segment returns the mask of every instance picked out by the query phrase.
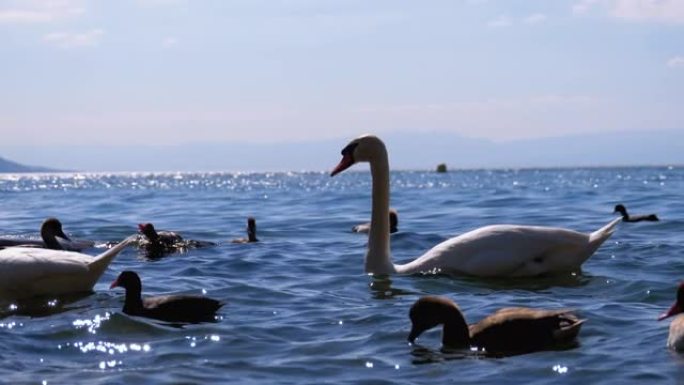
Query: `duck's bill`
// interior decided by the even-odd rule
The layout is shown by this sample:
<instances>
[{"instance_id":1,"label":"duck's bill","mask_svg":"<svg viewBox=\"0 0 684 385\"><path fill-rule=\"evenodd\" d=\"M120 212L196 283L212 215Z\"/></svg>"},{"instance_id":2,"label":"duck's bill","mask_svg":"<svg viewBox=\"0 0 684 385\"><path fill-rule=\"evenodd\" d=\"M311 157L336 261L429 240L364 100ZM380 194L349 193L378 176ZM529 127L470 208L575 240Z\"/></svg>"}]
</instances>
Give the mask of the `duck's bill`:
<instances>
[{"instance_id":1,"label":"duck's bill","mask_svg":"<svg viewBox=\"0 0 684 385\"><path fill-rule=\"evenodd\" d=\"M56 234L55 234L56 236L66 240L67 241L71 241L71 239L61 230Z\"/></svg>"},{"instance_id":2,"label":"duck's bill","mask_svg":"<svg viewBox=\"0 0 684 385\"><path fill-rule=\"evenodd\" d=\"M668 311L664 313L659 316L658 321L660 321L667 318L683 312L684 312L684 308L683 310L678 304L674 304Z\"/></svg>"},{"instance_id":3,"label":"duck's bill","mask_svg":"<svg viewBox=\"0 0 684 385\"><path fill-rule=\"evenodd\" d=\"M416 339L421 333L420 331L414 328L412 328L410 334L409 332L409 336L407 337L408 343L409 341L412 345L414 343Z\"/></svg>"},{"instance_id":4,"label":"duck's bill","mask_svg":"<svg viewBox=\"0 0 684 385\"><path fill-rule=\"evenodd\" d=\"M117 279L113 281L110 286L110 289L112 289L119 286L119 284L118 279Z\"/></svg>"},{"instance_id":5,"label":"duck's bill","mask_svg":"<svg viewBox=\"0 0 684 385\"><path fill-rule=\"evenodd\" d=\"M330 175L331 177L345 170L354 164L354 163L353 159L351 155L343 155L342 159L339 163L333 170Z\"/></svg>"}]
</instances>

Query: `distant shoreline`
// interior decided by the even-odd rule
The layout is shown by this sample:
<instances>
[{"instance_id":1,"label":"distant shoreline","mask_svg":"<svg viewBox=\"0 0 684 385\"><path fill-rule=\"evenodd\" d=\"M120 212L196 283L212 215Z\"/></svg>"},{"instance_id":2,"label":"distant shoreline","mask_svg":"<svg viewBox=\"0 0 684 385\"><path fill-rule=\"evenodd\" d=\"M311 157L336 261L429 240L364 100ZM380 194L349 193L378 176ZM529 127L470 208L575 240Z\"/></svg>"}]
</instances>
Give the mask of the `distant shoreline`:
<instances>
[{"instance_id":1,"label":"distant shoreline","mask_svg":"<svg viewBox=\"0 0 684 385\"><path fill-rule=\"evenodd\" d=\"M204 171L200 170L192 171L163 171L159 170L153 171L82 171L56 170L49 171L26 171L20 172L0 171L0 177L11 175L28 175L32 176L41 175L96 175L109 174L114 175L133 174L154 175L177 174L212 174L275 174L296 173L300 174L315 173L327 174L330 170L269 170L257 171L242 170ZM641 168L664 169L684 168L684 164L656 164L652 165L607 165L585 166L547 166L535 167L531 166L519 167L466 167L462 168L450 167L448 172L443 174L459 172L484 171L532 171L536 170L607 169L630 169ZM394 172L420 172L433 173L438 174L432 169L409 169L399 168L391 170ZM349 172L363 173L370 171L365 169L356 169Z\"/></svg>"}]
</instances>

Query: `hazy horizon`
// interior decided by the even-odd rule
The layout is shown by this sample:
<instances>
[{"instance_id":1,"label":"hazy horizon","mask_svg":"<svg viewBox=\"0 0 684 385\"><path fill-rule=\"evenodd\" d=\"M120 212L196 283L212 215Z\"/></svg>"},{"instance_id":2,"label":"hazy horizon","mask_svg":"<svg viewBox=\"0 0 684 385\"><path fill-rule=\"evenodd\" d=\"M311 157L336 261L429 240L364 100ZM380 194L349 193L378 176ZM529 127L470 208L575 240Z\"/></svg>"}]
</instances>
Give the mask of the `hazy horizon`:
<instances>
[{"instance_id":1,"label":"hazy horizon","mask_svg":"<svg viewBox=\"0 0 684 385\"><path fill-rule=\"evenodd\" d=\"M465 137L455 134L436 133L417 135L410 133L394 133L381 136L387 144L392 170L430 170L440 163L446 163L450 169L507 168L546 168L675 165L684 164L684 132L674 131L646 132L618 132L496 142L489 140ZM298 171L324 171L332 168L340 158L339 152L352 137L335 139L300 142L248 143L244 142L222 143L194 143L172 146L164 145L63 146L29 147L0 145L0 156L23 164L86 172L111 172L130 171L134 172L217 171L237 172Z\"/></svg>"}]
</instances>

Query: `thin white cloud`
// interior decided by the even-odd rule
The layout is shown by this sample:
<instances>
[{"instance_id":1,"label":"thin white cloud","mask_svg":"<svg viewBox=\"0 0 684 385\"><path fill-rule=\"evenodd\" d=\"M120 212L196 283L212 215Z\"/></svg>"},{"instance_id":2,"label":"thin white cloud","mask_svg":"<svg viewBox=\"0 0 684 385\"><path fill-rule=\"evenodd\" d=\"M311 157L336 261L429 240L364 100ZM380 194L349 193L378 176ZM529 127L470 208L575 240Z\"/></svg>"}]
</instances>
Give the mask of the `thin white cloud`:
<instances>
[{"instance_id":1,"label":"thin white cloud","mask_svg":"<svg viewBox=\"0 0 684 385\"><path fill-rule=\"evenodd\" d=\"M536 24L544 22L547 18L548 17L544 14L540 13L534 13L524 18L523 21L526 24Z\"/></svg>"},{"instance_id":2,"label":"thin white cloud","mask_svg":"<svg viewBox=\"0 0 684 385\"><path fill-rule=\"evenodd\" d=\"M677 56L670 58L666 63L667 67L672 68L684 68L684 56Z\"/></svg>"},{"instance_id":3,"label":"thin white cloud","mask_svg":"<svg viewBox=\"0 0 684 385\"><path fill-rule=\"evenodd\" d=\"M611 12L613 16L630 21L647 22L684 23L684 0L615 0Z\"/></svg>"},{"instance_id":4,"label":"thin white cloud","mask_svg":"<svg viewBox=\"0 0 684 385\"><path fill-rule=\"evenodd\" d=\"M572 7L573 13L577 15L585 14L595 9L600 9L608 14L608 16L627 21L636 22L643 22L666 23L675 24L684 23L684 0L579 0L574 3Z\"/></svg>"},{"instance_id":5,"label":"thin white cloud","mask_svg":"<svg viewBox=\"0 0 684 385\"><path fill-rule=\"evenodd\" d=\"M167 48L171 48L177 45L178 44L178 40L174 37L167 37L162 40L162 47Z\"/></svg>"},{"instance_id":6,"label":"thin white cloud","mask_svg":"<svg viewBox=\"0 0 684 385\"><path fill-rule=\"evenodd\" d=\"M55 32L47 34L42 38L45 42L60 48L69 48L93 46L99 45L101 38L105 32L101 29L95 29L81 33L65 32Z\"/></svg>"},{"instance_id":7,"label":"thin white cloud","mask_svg":"<svg viewBox=\"0 0 684 385\"><path fill-rule=\"evenodd\" d=\"M81 0L57 0L35 1L26 0L28 1L13 1L5 2L4 8L0 8L0 24L26 24L47 23L66 18L73 17L77 17L85 13L85 8L81 7Z\"/></svg>"},{"instance_id":8,"label":"thin white cloud","mask_svg":"<svg viewBox=\"0 0 684 385\"><path fill-rule=\"evenodd\" d=\"M575 14L583 14L589 11L598 1L599 0L581 0L572 5L572 12Z\"/></svg>"},{"instance_id":9,"label":"thin white cloud","mask_svg":"<svg viewBox=\"0 0 684 385\"><path fill-rule=\"evenodd\" d=\"M501 15L491 20L487 23L487 26L493 28L503 28L511 26L513 24L511 18L505 15Z\"/></svg>"},{"instance_id":10,"label":"thin white cloud","mask_svg":"<svg viewBox=\"0 0 684 385\"><path fill-rule=\"evenodd\" d=\"M187 1L184 0L137 0L137 3L142 6L169 6L174 5L172 6L183 4Z\"/></svg>"}]
</instances>

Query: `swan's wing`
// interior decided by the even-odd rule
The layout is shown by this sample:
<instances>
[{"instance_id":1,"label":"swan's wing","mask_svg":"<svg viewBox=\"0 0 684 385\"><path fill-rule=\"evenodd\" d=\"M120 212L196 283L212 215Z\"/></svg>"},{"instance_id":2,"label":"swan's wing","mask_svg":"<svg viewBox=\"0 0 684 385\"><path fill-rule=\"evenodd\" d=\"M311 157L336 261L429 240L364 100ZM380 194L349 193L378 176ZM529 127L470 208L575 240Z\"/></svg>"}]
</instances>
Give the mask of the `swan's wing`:
<instances>
[{"instance_id":1,"label":"swan's wing","mask_svg":"<svg viewBox=\"0 0 684 385\"><path fill-rule=\"evenodd\" d=\"M0 250L0 296L7 297L6 293L17 293L22 298L22 291L35 292L35 286L46 280L50 280L56 277L72 277L87 274L88 270L87 262L93 259L86 255L74 252L34 248L14 247Z\"/></svg>"},{"instance_id":2,"label":"swan's wing","mask_svg":"<svg viewBox=\"0 0 684 385\"><path fill-rule=\"evenodd\" d=\"M448 272L456 272L479 276L532 276L551 272L577 269L588 256L586 251L589 240L589 235L561 228L511 225L494 225L480 228L447 240L437 245L416 260L406 265L398 266L398 272L408 272L429 271L436 268Z\"/></svg>"}]
</instances>

